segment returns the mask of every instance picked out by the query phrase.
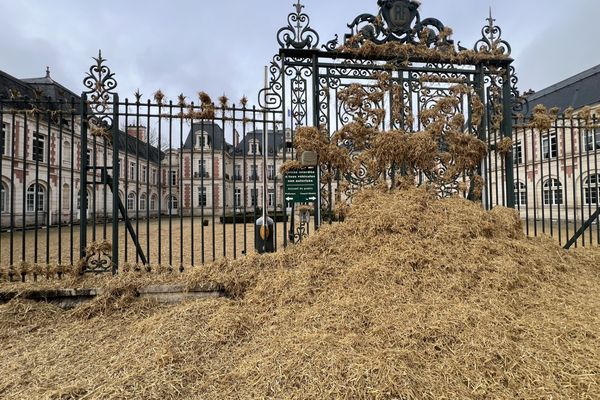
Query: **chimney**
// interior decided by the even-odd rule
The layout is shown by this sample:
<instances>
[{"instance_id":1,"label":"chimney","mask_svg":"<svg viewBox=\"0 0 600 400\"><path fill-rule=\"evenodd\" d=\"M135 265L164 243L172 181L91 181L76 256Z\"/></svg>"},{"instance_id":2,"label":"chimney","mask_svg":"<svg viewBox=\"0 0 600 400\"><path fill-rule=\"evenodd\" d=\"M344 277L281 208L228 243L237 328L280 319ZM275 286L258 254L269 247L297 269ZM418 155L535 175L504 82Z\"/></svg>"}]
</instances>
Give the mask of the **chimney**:
<instances>
[{"instance_id":1,"label":"chimney","mask_svg":"<svg viewBox=\"0 0 600 400\"><path fill-rule=\"evenodd\" d=\"M146 139L146 127L142 126L131 125L127 127L127 135L137 138L141 141L145 141Z\"/></svg>"}]
</instances>

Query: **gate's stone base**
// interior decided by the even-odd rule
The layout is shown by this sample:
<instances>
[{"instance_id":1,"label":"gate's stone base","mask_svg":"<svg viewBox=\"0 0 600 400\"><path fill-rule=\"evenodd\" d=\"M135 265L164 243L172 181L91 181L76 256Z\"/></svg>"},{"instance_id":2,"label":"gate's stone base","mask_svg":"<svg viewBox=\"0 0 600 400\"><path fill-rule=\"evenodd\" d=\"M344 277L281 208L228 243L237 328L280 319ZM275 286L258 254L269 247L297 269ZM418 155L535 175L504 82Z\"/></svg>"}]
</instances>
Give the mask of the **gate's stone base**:
<instances>
[{"instance_id":1,"label":"gate's stone base","mask_svg":"<svg viewBox=\"0 0 600 400\"><path fill-rule=\"evenodd\" d=\"M26 293L11 291L0 292L0 304L3 304L17 297L24 299L49 303L54 304L64 309L70 309L93 299L102 293L102 289L69 289L35 290ZM212 291L204 289L187 289L182 285L151 285L138 289L138 295L140 299L148 299L156 301L160 303L178 303L186 300L195 299L220 297L224 294L219 291Z\"/></svg>"}]
</instances>

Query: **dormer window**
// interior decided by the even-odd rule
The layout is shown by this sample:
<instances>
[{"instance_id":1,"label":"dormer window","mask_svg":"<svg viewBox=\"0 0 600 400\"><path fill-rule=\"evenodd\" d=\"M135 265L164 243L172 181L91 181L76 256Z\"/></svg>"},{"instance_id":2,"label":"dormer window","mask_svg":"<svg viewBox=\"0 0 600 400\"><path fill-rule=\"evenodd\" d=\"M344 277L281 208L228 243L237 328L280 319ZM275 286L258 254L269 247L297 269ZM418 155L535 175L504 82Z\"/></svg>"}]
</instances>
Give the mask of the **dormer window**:
<instances>
[{"instance_id":1,"label":"dormer window","mask_svg":"<svg viewBox=\"0 0 600 400\"><path fill-rule=\"evenodd\" d=\"M206 133L201 133L196 135L196 147L201 148L205 148L210 147L210 138Z\"/></svg>"},{"instance_id":2,"label":"dormer window","mask_svg":"<svg viewBox=\"0 0 600 400\"><path fill-rule=\"evenodd\" d=\"M260 154L260 146L259 144L255 142L251 142L250 145L250 154Z\"/></svg>"}]
</instances>

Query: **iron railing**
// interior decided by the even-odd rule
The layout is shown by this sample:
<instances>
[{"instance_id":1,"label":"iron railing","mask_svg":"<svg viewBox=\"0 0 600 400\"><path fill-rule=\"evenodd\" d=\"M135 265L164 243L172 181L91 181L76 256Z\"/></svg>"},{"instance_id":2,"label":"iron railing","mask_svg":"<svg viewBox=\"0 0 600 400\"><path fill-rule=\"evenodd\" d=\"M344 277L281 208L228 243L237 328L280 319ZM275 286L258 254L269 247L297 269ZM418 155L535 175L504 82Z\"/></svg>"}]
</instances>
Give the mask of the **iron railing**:
<instances>
[{"instance_id":1,"label":"iron railing","mask_svg":"<svg viewBox=\"0 0 600 400\"><path fill-rule=\"evenodd\" d=\"M513 162L514 190L515 207L519 212L523 220L526 233L531 236L547 235L555 238L562 245L569 247L587 246L600 244L600 225L598 221L600 174L598 161L600 148L600 130L596 116L587 119L559 116L552 121L549 127L537 128L530 119L521 119L514 121L512 141L512 150L509 154ZM508 195L504 190L506 178L505 167L497 151L491 151L488 157L488 168L485 178L488 182L484 202L489 208L498 205L506 205Z\"/></svg>"}]
</instances>

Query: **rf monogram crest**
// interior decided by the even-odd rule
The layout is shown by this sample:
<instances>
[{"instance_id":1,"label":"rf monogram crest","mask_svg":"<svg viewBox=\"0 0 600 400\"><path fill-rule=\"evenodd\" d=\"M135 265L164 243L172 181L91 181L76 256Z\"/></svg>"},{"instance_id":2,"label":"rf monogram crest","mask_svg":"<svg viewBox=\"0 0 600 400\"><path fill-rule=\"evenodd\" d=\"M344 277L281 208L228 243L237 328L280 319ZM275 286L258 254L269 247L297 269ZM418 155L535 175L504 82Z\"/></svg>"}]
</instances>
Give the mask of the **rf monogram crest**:
<instances>
[{"instance_id":1,"label":"rf monogram crest","mask_svg":"<svg viewBox=\"0 0 600 400\"><path fill-rule=\"evenodd\" d=\"M391 32L398 34L410 31L413 20L415 19L417 15L418 3L410 0L379 0L379 6L380 4L382 14Z\"/></svg>"}]
</instances>

